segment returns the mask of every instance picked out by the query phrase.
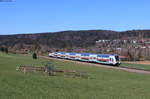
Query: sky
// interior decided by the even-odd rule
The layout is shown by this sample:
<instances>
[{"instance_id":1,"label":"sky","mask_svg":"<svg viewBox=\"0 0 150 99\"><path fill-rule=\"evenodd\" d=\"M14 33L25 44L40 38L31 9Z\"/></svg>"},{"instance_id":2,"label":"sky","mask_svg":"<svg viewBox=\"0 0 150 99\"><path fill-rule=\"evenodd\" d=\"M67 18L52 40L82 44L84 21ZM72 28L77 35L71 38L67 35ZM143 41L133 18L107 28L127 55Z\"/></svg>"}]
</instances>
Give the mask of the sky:
<instances>
[{"instance_id":1,"label":"sky","mask_svg":"<svg viewBox=\"0 0 150 99\"><path fill-rule=\"evenodd\" d=\"M140 29L150 29L150 8L149 3L150 5L150 0L12 0L12 2L2 2L2 0L0 0L0 35L11 34L32 33L49 32L53 32L71 30L107 30L122 31Z\"/></svg>"}]
</instances>

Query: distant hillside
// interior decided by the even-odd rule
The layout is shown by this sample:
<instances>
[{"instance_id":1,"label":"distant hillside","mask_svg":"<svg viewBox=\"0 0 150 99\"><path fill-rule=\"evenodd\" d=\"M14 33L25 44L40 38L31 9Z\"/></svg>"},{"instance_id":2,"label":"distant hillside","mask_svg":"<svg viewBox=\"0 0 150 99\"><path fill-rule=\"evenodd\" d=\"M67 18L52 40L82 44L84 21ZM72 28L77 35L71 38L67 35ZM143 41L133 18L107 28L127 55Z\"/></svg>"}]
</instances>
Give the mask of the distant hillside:
<instances>
[{"instance_id":1,"label":"distant hillside","mask_svg":"<svg viewBox=\"0 0 150 99\"><path fill-rule=\"evenodd\" d=\"M102 39L112 40L113 39L120 39L137 38L150 38L150 30L136 30L130 31L118 32L114 31L100 30L89 30L85 31L67 31L51 33L47 33L31 34L27 34L9 35L1 35L0 38L0 46L4 45L7 46L12 47L18 44L34 45L35 44L44 45L48 46L50 48L58 48L75 47L87 47L95 45L95 41Z\"/></svg>"}]
</instances>

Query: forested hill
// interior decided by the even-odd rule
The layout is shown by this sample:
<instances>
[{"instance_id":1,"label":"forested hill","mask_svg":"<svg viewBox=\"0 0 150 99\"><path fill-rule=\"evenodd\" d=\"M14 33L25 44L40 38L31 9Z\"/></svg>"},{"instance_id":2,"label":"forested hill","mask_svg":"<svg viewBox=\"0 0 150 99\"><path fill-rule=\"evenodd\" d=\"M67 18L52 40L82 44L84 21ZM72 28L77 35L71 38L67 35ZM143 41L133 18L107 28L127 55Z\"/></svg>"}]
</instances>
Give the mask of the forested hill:
<instances>
[{"instance_id":1,"label":"forested hill","mask_svg":"<svg viewBox=\"0 0 150 99\"><path fill-rule=\"evenodd\" d=\"M45 45L49 47L50 48L58 48L75 47L86 47L94 45L96 41L102 39L100 40L124 39L133 38L137 39L146 38L150 38L150 30L138 30L128 31L120 32L104 30L89 30L85 31L66 31L50 33L27 34L9 35L1 35L0 38L0 46L3 46L1 45L12 47L17 44L33 45L34 44Z\"/></svg>"}]
</instances>

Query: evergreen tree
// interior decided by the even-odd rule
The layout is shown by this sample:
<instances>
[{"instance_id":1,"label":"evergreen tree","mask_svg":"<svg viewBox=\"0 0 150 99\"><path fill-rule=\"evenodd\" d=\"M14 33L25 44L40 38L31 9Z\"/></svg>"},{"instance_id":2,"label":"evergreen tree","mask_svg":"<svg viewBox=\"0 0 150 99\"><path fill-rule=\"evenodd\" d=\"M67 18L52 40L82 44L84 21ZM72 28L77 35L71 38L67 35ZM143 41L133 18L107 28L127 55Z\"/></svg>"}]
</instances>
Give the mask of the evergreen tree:
<instances>
[{"instance_id":1,"label":"evergreen tree","mask_svg":"<svg viewBox=\"0 0 150 99\"><path fill-rule=\"evenodd\" d=\"M33 59L37 59L37 54L35 53L33 53L33 57L32 55Z\"/></svg>"},{"instance_id":2,"label":"evergreen tree","mask_svg":"<svg viewBox=\"0 0 150 99\"><path fill-rule=\"evenodd\" d=\"M4 48L2 46L0 49L1 52L4 52Z\"/></svg>"},{"instance_id":3,"label":"evergreen tree","mask_svg":"<svg viewBox=\"0 0 150 99\"><path fill-rule=\"evenodd\" d=\"M8 48L4 48L4 52L7 53L8 53Z\"/></svg>"}]
</instances>

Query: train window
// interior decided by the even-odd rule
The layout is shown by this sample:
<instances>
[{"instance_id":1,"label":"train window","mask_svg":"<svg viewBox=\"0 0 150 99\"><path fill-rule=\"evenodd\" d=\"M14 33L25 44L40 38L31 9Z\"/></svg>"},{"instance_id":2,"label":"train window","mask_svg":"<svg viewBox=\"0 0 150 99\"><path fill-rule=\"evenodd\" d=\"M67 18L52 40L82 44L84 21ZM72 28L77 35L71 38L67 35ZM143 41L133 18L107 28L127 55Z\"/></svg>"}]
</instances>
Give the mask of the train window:
<instances>
[{"instance_id":1,"label":"train window","mask_svg":"<svg viewBox=\"0 0 150 99\"><path fill-rule=\"evenodd\" d=\"M109 60L113 62L113 58L109 58L111 59Z\"/></svg>"},{"instance_id":2,"label":"train window","mask_svg":"<svg viewBox=\"0 0 150 99\"><path fill-rule=\"evenodd\" d=\"M116 61L119 61L119 56L115 56Z\"/></svg>"}]
</instances>

